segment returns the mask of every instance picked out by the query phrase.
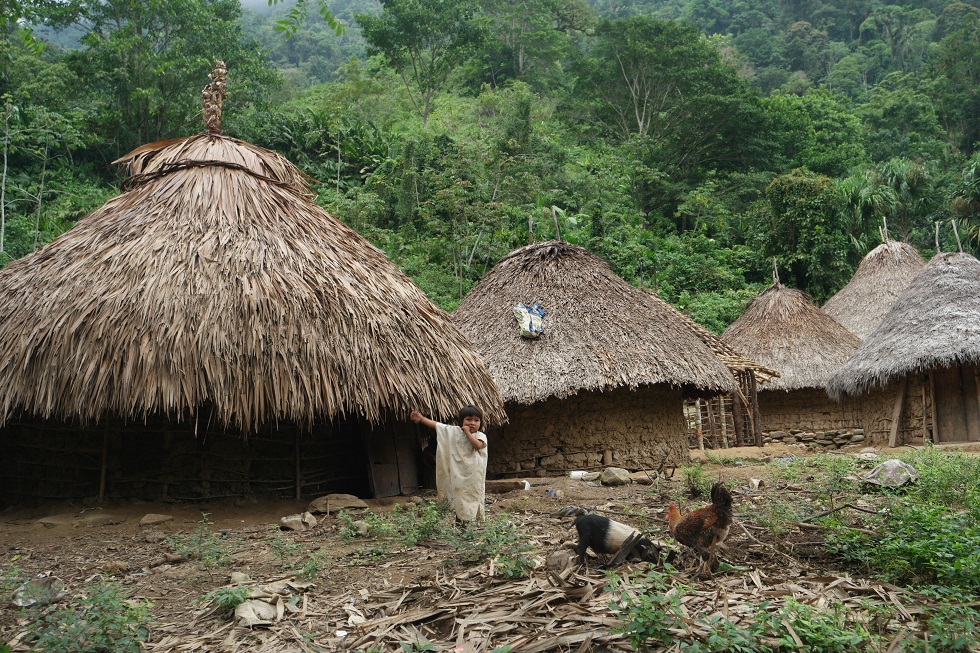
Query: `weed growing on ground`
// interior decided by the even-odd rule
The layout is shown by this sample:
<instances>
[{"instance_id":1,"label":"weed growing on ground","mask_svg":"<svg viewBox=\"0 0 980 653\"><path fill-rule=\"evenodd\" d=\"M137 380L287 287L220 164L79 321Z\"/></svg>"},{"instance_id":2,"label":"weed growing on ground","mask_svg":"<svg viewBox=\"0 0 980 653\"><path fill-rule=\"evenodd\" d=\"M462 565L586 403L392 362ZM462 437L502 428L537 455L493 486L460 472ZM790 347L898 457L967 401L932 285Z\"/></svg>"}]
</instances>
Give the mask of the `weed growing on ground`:
<instances>
[{"instance_id":1,"label":"weed growing on ground","mask_svg":"<svg viewBox=\"0 0 980 653\"><path fill-rule=\"evenodd\" d=\"M234 612L237 606L245 602L250 596L251 592L251 588L239 586L234 587L226 587L218 588L198 599L198 603L212 603L226 616L231 616Z\"/></svg>"},{"instance_id":2,"label":"weed growing on ground","mask_svg":"<svg viewBox=\"0 0 980 653\"><path fill-rule=\"evenodd\" d=\"M684 468L685 484L688 494L693 497L709 496L711 489L712 481L699 462L689 467Z\"/></svg>"},{"instance_id":3,"label":"weed growing on ground","mask_svg":"<svg viewBox=\"0 0 980 653\"><path fill-rule=\"evenodd\" d=\"M977 638L977 625L980 621L980 608L977 604L975 595L942 587L931 587L921 592L928 604L920 621L922 630L921 637L908 643L906 650L924 653L939 651L950 653L969 653L974 650Z\"/></svg>"},{"instance_id":4,"label":"weed growing on ground","mask_svg":"<svg viewBox=\"0 0 980 653\"><path fill-rule=\"evenodd\" d=\"M227 543L220 534L213 531L207 513L203 513L202 519L198 521L194 531L190 534L179 533L166 538L166 543L174 552L187 558L198 561L202 568L209 570L223 567L229 564L232 556Z\"/></svg>"},{"instance_id":5,"label":"weed growing on ground","mask_svg":"<svg viewBox=\"0 0 980 653\"><path fill-rule=\"evenodd\" d=\"M85 594L73 599L74 603L70 607L35 609L36 619L29 630L34 634L33 650L53 652L62 651L76 653L102 653L110 650L116 653L139 653L149 634L146 624L149 620L150 601L127 601L120 585L113 582L98 582L86 588Z\"/></svg>"},{"instance_id":6,"label":"weed growing on ground","mask_svg":"<svg viewBox=\"0 0 980 653\"><path fill-rule=\"evenodd\" d=\"M292 540L277 525L272 527L269 541L269 545L277 559L284 568L292 568L292 559L301 547L300 543Z\"/></svg>"},{"instance_id":7,"label":"weed growing on ground","mask_svg":"<svg viewBox=\"0 0 980 653\"><path fill-rule=\"evenodd\" d=\"M954 507L963 507L970 504L969 495L971 489L975 491L977 480L980 476L980 458L965 456L959 453L944 451L931 444L901 456L902 460L916 469L921 479L907 490L909 494L917 496L921 501ZM976 506L976 500L971 503Z\"/></svg>"},{"instance_id":8,"label":"weed growing on ground","mask_svg":"<svg viewBox=\"0 0 980 653\"><path fill-rule=\"evenodd\" d=\"M527 543L527 538L506 515L493 515L481 523L470 523L459 533L451 537L451 542L460 554L463 561L473 563L492 558L495 566L501 576L508 578L521 578L527 576L533 565L533 547Z\"/></svg>"}]
</instances>

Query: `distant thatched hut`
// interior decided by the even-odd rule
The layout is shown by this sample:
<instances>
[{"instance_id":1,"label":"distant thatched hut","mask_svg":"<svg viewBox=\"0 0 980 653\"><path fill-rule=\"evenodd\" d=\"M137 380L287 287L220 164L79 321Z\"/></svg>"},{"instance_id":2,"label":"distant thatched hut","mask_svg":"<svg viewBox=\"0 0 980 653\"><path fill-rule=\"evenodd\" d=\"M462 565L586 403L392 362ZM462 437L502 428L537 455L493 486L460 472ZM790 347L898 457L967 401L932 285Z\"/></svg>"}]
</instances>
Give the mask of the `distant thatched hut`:
<instances>
[{"instance_id":1,"label":"distant thatched hut","mask_svg":"<svg viewBox=\"0 0 980 653\"><path fill-rule=\"evenodd\" d=\"M898 445L931 441L935 443L980 441L980 274L980 261L967 253L948 253L935 256L894 303L885 318L850 359L831 377L828 389L832 396L842 399L862 397L867 429L872 443Z\"/></svg>"},{"instance_id":2,"label":"distant thatched hut","mask_svg":"<svg viewBox=\"0 0 980 653\"><path fill-rule=\"evenodd\" d=\"M861 424L857 406L849 403L839 405L827 396L825 386L831 374L851 356L861 341L839 323L810 302L804 292L784 287L776 279L772 286L752 300L742 315L720 337L741 354L779 372L780 376L759 390L759 404L763 431L771 438L786 441L802 441L829 446L842 443L843 439L858 438Z\"/></svg>"},{"instance_id":3,"label":"distant thatched hut","mask_svg":"<svg viewBox=\"0 0 980 653\"><path fill-rule=\"evenodd\" d=\"M823 310L863 341L884 318L893 303L925 265L925 262L913 246L907 243L891 240L887 240L866 254L850 282L824 304Z\"/></svg>"},{"instance_id":4,"label":"distant thatched hut","mask_svg":"<svg viewBox=\"0 0 980 653\"><path fill-rule=\"evenodd\" d=\"M418 445L407 415L415 407L447 420L464 404L480 404L492 424L505 420L502 402L488 371L455 325L379 250L312 202L306 177L279 154L222 135L216 130L194 136L146 145L118 160L131 172L123 193L92 213L52 243L0 271L0 443L7 461L0 500L28 496L63 497L110 494L199 498L272 490L298 494L335 490L383 496L416 489Z\"/></svg>"},{"instance_id":5,"label":"distant thatched hut","mask_svg":"<svg viewBox=\"0 0 980 653\"><path fill-rule=\"evenodd\" d=\"M684 395L734 392L737 386L733 377L668 303L619 279L604 261L580 247L556 240L526 246L507 255L471 290L452 316L485 361L503 396L510 424L492 439L491 469L497 473L590 469L605 463L633 469L679 464L688 460L682 404ZM544 333L534 340L520 337L512 308L517 303L540 303L545 310Z\"/></svg>"},{"instance_id":6,"label":"distant thatched hut","mask_svg":"<svg viewBox=\"0 0 980 653\"><path fill-rule=\"evenodd\" d=\"M758 398L758 387L780 376L779 372L769 368L742 355L719 337L683 313L678 313L684 321L731 372L739 384L739 391L732 394L705 398L689 399L685 402L685 412L688 416L691 444L700 448L726 448L730 446L759 446L763 444Z\"/></svg>"}]
</instances>

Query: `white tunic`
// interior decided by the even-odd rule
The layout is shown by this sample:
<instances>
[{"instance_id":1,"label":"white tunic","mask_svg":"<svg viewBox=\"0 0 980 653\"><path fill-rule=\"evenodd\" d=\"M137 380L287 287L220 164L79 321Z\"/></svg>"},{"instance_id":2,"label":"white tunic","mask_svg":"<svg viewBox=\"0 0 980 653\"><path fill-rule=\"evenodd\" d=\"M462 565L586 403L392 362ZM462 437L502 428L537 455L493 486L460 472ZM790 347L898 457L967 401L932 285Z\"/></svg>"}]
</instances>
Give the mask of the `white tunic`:
<instances>
[{"instance_id":1,"label":"white tunic","mask_svg":"<svg viewBox=\"0 0 980 653\"><path fill-rule=\"evenodd\" d=\"M484 518L485 490L487 462L487 436L479 431L473 435L486 445L480 450L474 449L459 426L437 423L436 480L438 498L447 500L458 518L465 521L471 521Z\"/></svg>"}]
</instances>

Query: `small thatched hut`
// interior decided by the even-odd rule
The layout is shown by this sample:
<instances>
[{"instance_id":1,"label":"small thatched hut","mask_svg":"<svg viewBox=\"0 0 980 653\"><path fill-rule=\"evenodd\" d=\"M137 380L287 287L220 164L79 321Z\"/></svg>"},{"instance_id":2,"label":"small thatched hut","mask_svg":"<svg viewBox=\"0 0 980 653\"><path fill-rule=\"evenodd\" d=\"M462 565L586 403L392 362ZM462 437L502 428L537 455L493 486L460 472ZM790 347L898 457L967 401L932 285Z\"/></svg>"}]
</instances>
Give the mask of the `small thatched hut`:
<instances>
[{"instance_id":1,"label":"small thatched hut","mask_svg":"<svg viewBox=\"0 0 980 653\"><path fill-rule=\"evenodd\" d=\"M914 247L907 243L891 240L887 240L872 250L863 258L850 282L824 304L823 310L863 341L884 318L893 303L926 264Z\"/></svg>"},{"instance_id":2,"label":"small thatched hut","mask_svg":"<svg viewBox=\"0 0 980 653\"><path fill-rule=\"evenodd\" d=\"M851 356L860 343L859 339L840 324L813 304L803 292L785 287L776 279L771 287L752 300L741 316L722 334L721 338L741 354L779 372L779 378L772 380L758 391L762 430L769 438L789 442L801 441L830 447L860 436L860 416L856 406L849 403L839 405L827 396L825 386L831 374Z\"/></svg>"},{"instance_id":3,"label":"small thatched hut","mask_svg":"<svg viewBox=\"0 0 980 653\"><path fill-rule=\"evenodd\" d=\"M850 359L831 376L828 390L831 395L843 400L861 396L869 438L874 444L915 444L930 441L936 443L980 441L980 274L980 261L967 253L946 253L935 256L894 303L885 318Z\"/></svg>"},{"instance_id":4,"label":"small thatched hut","mask_svg":"<svg viewBox=\"0 0 980 653\"><path fill-rule=\"evenodd\" d=\"M559 472L571 469L590 469L605 464L635 469L679 464L689 460L682 406L683 396L734 392L738 386L730 373L681 318L678 311L654 295L639 290L615 275L604 261L580 247L559 240L529 245L508 254L474 287L453 313L453 318L484 359L504 398L510 424L492 438L491 470L496 473ZM543 334L534 339L520 337L514 315L514 303L540 303L546 312Z\"/></svg>"},{"instance_id":5,"label":"small thatched hut","mask_svg":"<svg viewBox=\"0 0 980 653\"><path fill-rule=\"evenodd\" d=\"M131 172L123 193L79 221L75 227L35 253L0 270L0 442L7 462L0 501L28 496L67 497L113 494L193 499L271 490L293 494L334 490L385 496L418 488L416 428L406 419L413 408L449 420L463 404L480 404L492 424L505 420L502 401L486 368L449 317L371 244L313 203L306 177L279 154L219 134L223 71L219 66L205 96L211 98L208 133L143 146L118 160Z\"/></svg>"}]
</instances>

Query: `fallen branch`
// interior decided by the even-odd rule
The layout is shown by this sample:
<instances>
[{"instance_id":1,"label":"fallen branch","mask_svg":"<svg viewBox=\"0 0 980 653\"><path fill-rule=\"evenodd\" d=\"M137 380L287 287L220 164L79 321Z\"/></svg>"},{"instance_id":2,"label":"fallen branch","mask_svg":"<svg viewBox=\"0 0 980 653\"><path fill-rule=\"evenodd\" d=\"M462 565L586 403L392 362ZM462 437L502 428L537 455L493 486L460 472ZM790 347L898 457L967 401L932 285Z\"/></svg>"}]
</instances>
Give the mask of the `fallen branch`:
<instances>
[{"instance_id":1,"label":"fallen branch","mask_svg":"<svg viewBox=\"0 0 980 653\"><path fill-rule=\"evenodd\" d=\"M800 523L805 523L817 518L821 517L849 508L863 512L876 515L882 514L876 510L872 510L860 507L848 503L839 507L815 514L800 521Z\"/></svg>"}]
</instances>

